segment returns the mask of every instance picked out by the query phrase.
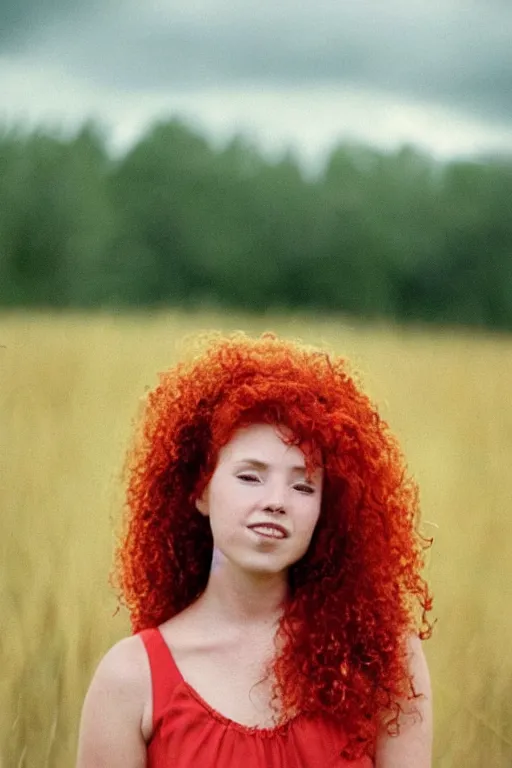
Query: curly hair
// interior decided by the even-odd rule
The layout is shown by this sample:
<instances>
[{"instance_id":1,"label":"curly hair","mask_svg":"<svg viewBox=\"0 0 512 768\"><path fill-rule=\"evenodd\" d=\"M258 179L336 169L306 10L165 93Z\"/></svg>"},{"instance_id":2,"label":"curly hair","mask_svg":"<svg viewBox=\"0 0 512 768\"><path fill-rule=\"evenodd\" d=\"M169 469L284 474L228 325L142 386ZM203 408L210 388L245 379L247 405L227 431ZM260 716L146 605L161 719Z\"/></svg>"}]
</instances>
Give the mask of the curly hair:
<instances>
[{"instance_id":1,"label":"curly hair","mask_svg":"<svg viewBox=\"0 0 512 768\"><path fill-rule=\"evenodd\" d=\"M325 471L321 513L307 553L289 569L289 593L277 631L282 646L273 663L274 680L273 703L279 700L283 723L293 711L332 718L342 726L348 739L345 755L352 759L373 748L378 723L385 713L388 729L397 729L401 700L417 697L408 671L405 638L413 633L424 639L430 635L431 594L422 575L424 552L431 542L419 533L418 485L408 475L400 448L344 358L266 333L254 340L239 332L227 336L211 335L197 356L160 375L157 387L149 393L127 461L127 488L124 527L116 553L115 574L123 603L128 607L134 632L163 623L191 604L206 588L214 546L208 519L198 513L194 504L213 473L218 452L238 428L258 422L287 426L293 444L300 447L310 465L320 460Z\"/></svg>"}]
</instances>

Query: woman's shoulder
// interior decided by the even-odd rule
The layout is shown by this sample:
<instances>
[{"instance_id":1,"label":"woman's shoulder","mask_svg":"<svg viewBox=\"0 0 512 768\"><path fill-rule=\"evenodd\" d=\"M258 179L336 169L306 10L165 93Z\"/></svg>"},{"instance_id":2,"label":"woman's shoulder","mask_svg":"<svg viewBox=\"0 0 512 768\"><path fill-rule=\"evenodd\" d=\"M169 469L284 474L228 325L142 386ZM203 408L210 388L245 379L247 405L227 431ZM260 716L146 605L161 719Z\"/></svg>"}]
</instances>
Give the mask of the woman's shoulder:
<instances>
[{"instance_id":1,"label":"woman's shoulder","mask_svg":"<svg viewBox=\"0 0 512 768\"><path fill-rule=\"evenodd\" d=\"M151 725L151 684L149 666L141 639L136 635L121 640L111 647L99 662L84 701L80 729L78 766L97 765L142 765L144 761L145 744Z\"/></svg>"},{"instance_id":2,"label":"woman's shoulder","mask_svg":"<svg viewBox=\"0 0 512 768\"><path fill-rule=\"evenodd\" d=\"M122 638L111 647L102 658L97 668L93 681L99 690L108 691L111 699L140 719L141 726L144 734L150 729L152 716L151 706L152 698L152 691L150 665L146 650L140 636L136 634Z\"/></svg>"},{"instance_id":3,"label":"woman's shoulder","mask_svg":"<svg viewBox=\"0 0 512 768\"><path fill-rule=\"evenodd\" d=\"M143 643L140 636L136 634L122 638L107 651L99 663L96 674L104 677L112 682L120 685L127 689L143 688L149 681L149 665Z\"/></svg>"},{"instance_id":4,"label":"woman's shoulder","mask_svg":"<svg viewBox=\"0 0 512 768\"><path fill-rule=\"evenodd\" d=\"M109 698L115 704L117 702L136 715L140 713L141 721L144 720L144 713L151 701L151 678L148 658L141 638L137 635L125 637L114 644L105 654L98 664L91 686L100 696L104 693L108 693Z\"/></svg>"}]
</instances>

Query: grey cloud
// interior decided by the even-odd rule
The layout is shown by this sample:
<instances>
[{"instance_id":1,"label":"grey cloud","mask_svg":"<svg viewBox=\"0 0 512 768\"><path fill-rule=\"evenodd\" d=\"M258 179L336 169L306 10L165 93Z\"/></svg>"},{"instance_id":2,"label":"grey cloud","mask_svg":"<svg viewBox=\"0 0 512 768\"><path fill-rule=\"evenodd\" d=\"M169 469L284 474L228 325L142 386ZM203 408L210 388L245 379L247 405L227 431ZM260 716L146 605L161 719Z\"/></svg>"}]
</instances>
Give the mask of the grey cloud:
<instances>
[{"instance_id":1,"label":"grey cloud","mask_svg":"<svg viewBox=\"0 0 512 768\"><path fill-rule=\"evenodd\" d=\"M0 50L17 50L46 23L65 14L71 13L80 7L80 2L73 0L0 0Z\"/></svg>"},{"instance_id":2,"label":"grey cloud","mask_svg":"<svg viewBox=\"0 0 512 768\"><path fill-rule=\"evenodd\" d=\"M41 62L48 56L79 76L122 89L217 87L236 84L301 85L330 82L382 90L421 101L451 105L493 122L512 121L512 4L507 0L445 0L444 4L418 0L370 0L364 4L337 0L285 0L277 5L271 0L262 0L256 7L227 0L204 0L200 5L178 0L165 6L136 4L127 0L84 19L79 31L71 25L47 30L36 51ZM48 6L55 6L58 0L46 0Z\"/></svg>"}]
</instances>

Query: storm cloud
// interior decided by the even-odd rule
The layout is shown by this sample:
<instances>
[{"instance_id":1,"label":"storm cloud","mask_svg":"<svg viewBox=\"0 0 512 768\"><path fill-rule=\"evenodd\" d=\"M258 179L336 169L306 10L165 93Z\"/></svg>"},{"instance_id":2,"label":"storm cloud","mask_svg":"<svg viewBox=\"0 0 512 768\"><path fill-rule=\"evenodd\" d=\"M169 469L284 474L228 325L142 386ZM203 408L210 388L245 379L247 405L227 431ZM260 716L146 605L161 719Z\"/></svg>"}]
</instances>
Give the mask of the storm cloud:
<instances>
[{"instance_id":1,"label":"storm cloud","mask_svg":"<svg viewBox=\"0 0 512 768\"><path fill-rule=\"evenodd\" d=\"M79 0L3 0L0 4L0 51L18 52L24 49L27 42L36 37L50 24L75 20L83 14L87 14L99 4L94 0L84 3Z\"/></svg>"},{"instance_id":2,"label":"storm cloud","mask_svg":"<svg viewBox=\"0 0 512 768\"><path fill-rule=\"evenodd\" d=\"M26 62L42 71L47 67L64 72L67 78L115 93L218 91L234 88L312 89L318 86L357 89L411 103L451 110L454 114L508 130L512 130L512 3L507 0L373 0L363 3L339 0L285 0L277 4L270 0L252 4L223 0L155 0L146 4L130 0L38 0L3 0L0 12L0 62L2 50L12 61Z\"/></svg>"},{"instance_id":3,"label":"storm cloud","mask_svg":"<svg viewBox=\"0 0 512 768\"><path fill-rule=\"evenodd\" d=\"M20 0L1 4L1 39L12 54L16 47L19 55L37 56L40 62L58 60L67 71L105 85L126 89L211 87L235 83L271 83L278 86L320 82L344 83L406 95L420 101L431 101L451 105L491 120L512 121L512 3L497 0L428 2L397 0L360 3L325 0L274 4L273 0L263 0L256 6L219 0L206 0L194 4L183 0L147 4L131 2L109 3Z\"/></svg>"}]
</instances>

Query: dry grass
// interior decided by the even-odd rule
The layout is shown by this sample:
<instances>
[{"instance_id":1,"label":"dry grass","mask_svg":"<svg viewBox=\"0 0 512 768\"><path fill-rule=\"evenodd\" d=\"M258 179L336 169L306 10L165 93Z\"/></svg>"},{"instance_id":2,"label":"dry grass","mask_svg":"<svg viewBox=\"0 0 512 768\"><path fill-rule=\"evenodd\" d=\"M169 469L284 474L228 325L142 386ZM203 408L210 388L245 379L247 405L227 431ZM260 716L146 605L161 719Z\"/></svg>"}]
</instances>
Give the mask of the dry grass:
<instances>
[{"instance_id":1,"label":"dry grass","mask_svg":"<svg viewBox=\"0 0 512 768\"><path fill-rule=\"evenodd\" d=\"M116 605L107 583L112 545L112 520L119 508L118 473L139 397L157 380L155 374L182 354L181 339L195 328L241 328L254 332L269 328L347 353L362 372L367 386L402 441L412 469L421 483L425 528L437 538L428 568L436 596L437 632L427 648L435 688L436 767L512 766L512 662L508 651L512 633L512 557L506 553L512 539L512 407L512 339L407 332L375 327L350 327L340 321L315 321L289 317L250 320L228 316L167 314L153 317L107 318L56 317L11 315L0 318L0 444L2 452L0 609L3 620L0 648L0 765L4 768L70 768L74 763L78 719L84 693L95 665L110 644L129 630L125 615L113 616Z\"/></svg>"}]
</instances>

